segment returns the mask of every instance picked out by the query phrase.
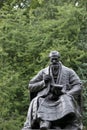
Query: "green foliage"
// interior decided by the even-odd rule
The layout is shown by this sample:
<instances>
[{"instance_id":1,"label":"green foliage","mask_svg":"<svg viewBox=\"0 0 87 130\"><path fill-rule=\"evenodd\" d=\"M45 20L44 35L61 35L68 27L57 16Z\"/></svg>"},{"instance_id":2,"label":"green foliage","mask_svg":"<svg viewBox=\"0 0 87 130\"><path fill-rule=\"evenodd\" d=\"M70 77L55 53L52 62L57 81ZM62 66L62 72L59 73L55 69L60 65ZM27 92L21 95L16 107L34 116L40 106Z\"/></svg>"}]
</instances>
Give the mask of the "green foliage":
<instances>
[{"instance_id":1,"label":"green foliage","mask_svg":"<svg viewBox=\"0 0 87 130\"><path fill-rule=\"evenodd\" d=\"M84 112L83 117L84 125L87 126L87 120L86 122L87 114L87 101L86 97L87 87L87 67L86 63L87 59L87 50L86 52L87 46L87 12L85 7L84 9L84 3L80 0L78 6L75 6L75 1L68 0L67 2L64 0L60 1L56 0L32 0L28 5L28 1L24 1L25 6L20 7L21 0L17 2L16 0L12 1L8 0L6 3L2 4L2 8L0 11L0 18L1 16L0 23L0 66L1 70L0 77L0 106L1 104L0 111L0 130L17 130L21 129L25 120L29 103L29 99L28 84L29 81L39 70L48 65L49 61L48 57L48 53L52 50L56 50L60 51L61 55L61 60L65 65L74 69L78 74L82 80L84 84L84 89L83 93L84 101ZM18 5L18 7L14 8L15 5Z\"/></svg>"}]
</instances>

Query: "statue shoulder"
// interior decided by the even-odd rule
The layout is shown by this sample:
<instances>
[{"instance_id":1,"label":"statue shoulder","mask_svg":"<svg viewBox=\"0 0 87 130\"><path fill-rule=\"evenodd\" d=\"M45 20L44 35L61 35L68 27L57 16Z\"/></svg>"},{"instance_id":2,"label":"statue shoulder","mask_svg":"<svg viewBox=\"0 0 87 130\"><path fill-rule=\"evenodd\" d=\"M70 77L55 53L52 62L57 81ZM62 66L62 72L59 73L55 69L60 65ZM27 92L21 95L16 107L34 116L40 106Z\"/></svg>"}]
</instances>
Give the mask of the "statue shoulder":
<instances>
[{"instance_id":1,"label":"statue shoulder","mask_svg":"<svg viewBox=\"0 0 87 130\"><path fill-rule=\"evenodd\" d=\"M74 71L72 69L63 65L62 64L62 69L68 72Z\"/></svg>"},{"instance_id":2,"label":"statue shoulder","mask_svg":"<svg viewBox=\"0 0 87 130\"><path fill-rule=\"evenodd\" d=\"M76 72L71 68L67 67L63 65L62 64L62 69L68 73L71 74L75 74L76 76Z\"/></svg>"},{"instance_id":3,"label":"statue shoulder","mask_svg":"<svg viewBox=\"0 0 87 130\"><path fill-rule=\"evenodd\" d=\"M48 75L49 73L49 66L45 67L47 68L42 69L42 73Z\"/></svg>"}]
</instances>

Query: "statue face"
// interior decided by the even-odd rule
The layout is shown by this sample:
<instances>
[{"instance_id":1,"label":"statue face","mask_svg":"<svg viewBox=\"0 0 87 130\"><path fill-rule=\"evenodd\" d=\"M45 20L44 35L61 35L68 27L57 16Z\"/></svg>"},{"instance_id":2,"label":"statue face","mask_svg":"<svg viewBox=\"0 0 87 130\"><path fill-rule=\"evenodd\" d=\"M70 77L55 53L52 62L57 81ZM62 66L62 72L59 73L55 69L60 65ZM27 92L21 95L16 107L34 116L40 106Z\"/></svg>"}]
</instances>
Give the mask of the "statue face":
<instances>
[{"instance_id":1,"label":"statue face","mask_svg":"<svg viewBox=\"0 0 87 130\"><path fill-rule=\"evenodd\" d=\"M50 57L51 64L55 65L59 63L59 58L57 57Z\"/></svg>"}]
</instances>

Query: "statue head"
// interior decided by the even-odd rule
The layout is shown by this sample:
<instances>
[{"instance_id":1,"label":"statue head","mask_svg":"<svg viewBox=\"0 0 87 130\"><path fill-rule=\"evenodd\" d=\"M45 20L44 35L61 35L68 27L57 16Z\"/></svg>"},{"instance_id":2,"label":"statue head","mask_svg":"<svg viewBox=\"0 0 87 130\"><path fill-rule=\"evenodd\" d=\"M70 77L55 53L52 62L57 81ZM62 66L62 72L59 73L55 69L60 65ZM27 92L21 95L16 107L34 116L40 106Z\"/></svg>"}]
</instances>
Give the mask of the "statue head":
<instances>
[{"instance_id":1,"label":"statue head","mask_svg":"<svg viewBox=\"0 0 87 130\"><path fill-rule=\"evenodd\" d=\"M57 51L51 51L49 55L50 60L51 64L55 64L54 65L59 63L60 55L61 54Z\"/></svg>"}]
</instances>

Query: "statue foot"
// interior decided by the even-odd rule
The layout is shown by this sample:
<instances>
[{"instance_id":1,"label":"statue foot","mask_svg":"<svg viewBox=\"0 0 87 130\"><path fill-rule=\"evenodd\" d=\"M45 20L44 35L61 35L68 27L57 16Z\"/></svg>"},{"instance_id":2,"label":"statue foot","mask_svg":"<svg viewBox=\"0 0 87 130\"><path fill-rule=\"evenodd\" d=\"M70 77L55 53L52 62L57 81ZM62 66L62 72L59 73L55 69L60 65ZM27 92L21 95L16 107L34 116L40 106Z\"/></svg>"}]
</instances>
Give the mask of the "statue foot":
<instances>
[{"instance_id":1,"label":"statue foot","mask_svg":"<svg viewBox=\"0 0 87 130\"><path fill-rule=\"evenodd\" d=\"M40 130L48 130L50 127L51 123L48 121L41 121L40 124Z\"/></svg>"},{"instance_id":2,"label":"statue foot","mask_svg":"<svg viewBox=\"0 0 87 130\"><path fill-rule=\"evenodd\" d=\"M48 130L48 128L46 127L41 127L40 130Z\"/></svg>"},{"instance_id":3,"label":"statue foot","mask_svg":"<svg viewBox=\"0 0 87 130\"><path fill-rule=\"evenodd\" d=\"M22 128L22 130L32 130L30 127L28 128Z\"/></svg>"}]
</instances>

